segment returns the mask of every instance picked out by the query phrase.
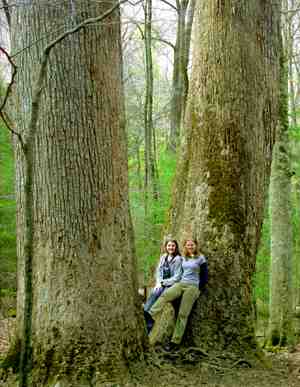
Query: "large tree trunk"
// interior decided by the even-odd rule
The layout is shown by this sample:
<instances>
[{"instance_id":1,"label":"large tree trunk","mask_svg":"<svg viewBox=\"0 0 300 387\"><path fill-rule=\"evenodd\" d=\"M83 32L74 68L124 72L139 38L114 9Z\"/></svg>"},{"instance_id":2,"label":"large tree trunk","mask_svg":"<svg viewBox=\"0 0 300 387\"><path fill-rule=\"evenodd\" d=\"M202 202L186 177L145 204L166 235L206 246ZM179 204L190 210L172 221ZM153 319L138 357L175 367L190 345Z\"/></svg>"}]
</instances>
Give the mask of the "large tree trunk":
<instances>
[{"instance_id":1,"label":"large tree trunk","mask_svg":"<svg viewBox=\"0 0 300 387\"><path fill-rule=\"evenodd\" d=\"M288 132L287 90L284 90L285 95L283 96L285 105L282 111L281 124L278 129L277 138L275 145L272 166L270 190L271 237L271 270L270 293L270 314L268 339L270 344L283 346L291 343L292 337L292 304L293 297L292 292L291 279L292 271L291 267L292 255L292 230L291 207L291 177L290 154Z\"/></svg>"},{"instance_id":2,"label":"large tree trunk","mask_svg":"<svg viewBox=\"0 0 300 387\"><path fill-rule=\"evenodd\" d=\"M174 48L173 78L172 81L172 93L170 107L170 133L168 141L168 149L173 152L177 151L180 140L182 120L184 116L188 90L188 67L190 52L191 35L195 6L195 0L176 0L178 17L177 21L176 42Z\"/></svg>"},{"instance_id":3,"label":"large tree trunk","mask_svg":"<svg viewBox=\"0 0 300 387\"><path fill-rule=\"evenodd\" d=\"M209 274L208 295L202 295L196 305L186 332L196 344L209 348L230 348L243 350L255 345L251 288L251 277L255 269L256 252L260 236L265 197L267 190L275 131L278 118L280 8L279 3L272 1L225 1L210 0L197 3L192 76L185 125L187 132L175 181L168 232L182 240L186 236L193 236L199 240L201 248L208 258Z\"/></svg>"},{"instance_id":4,"label":"large tree trunk","mask_svg":"<svg viewBox=\"0 0 300 387\"><path fill-rule=\"evenodd\" d=\"M18 332L21 339L24 304L29 301L28 317L31 321L27 338L32 351L32 371L29 386L55 386L60 380L61 386L90 385L121 378L126 372L127 361L141 350L143 339L143 328L138 308L136 272L132 228L128 204L127 165L120 37L120 17L118 9L104 21L68 37L52 49L43 89L36 136L31 143L33 159L33 241L31 294L25 296L24 283L24 232L25 227L23 186L25 166L20 146L16 146L18 221L18 248L19 262L18 285ZM86 18L99 16L118 2L96 3L76 1L55 6L47 2L34 1L29 4L23 2L12 9L12 52L28 47L17 56L18 74L16 89L17 129L25 136L28 130L33 84L38 71L43 47L54 37L54 31L69 29Z\"/></svg>"},{"instance_id":5,"label":"large tree trunk","mask_svg":"<svg viewBox=\"0 0 300 387\"><path fill-rule=\"evenodd\" d=\"M288 67L289 61L285 61L284 56L282 54L281 67L280 119L277 130L272 162L270 186L270 207L271 229L271 269L270 292L270 311L268 340L271 345L278 345L283 346L292 342L292 308L293 304L292 283L292 252L293 248L292 223L291 182L291 156L289 139L288 96ZM285 47L287 52L291 51L290 39L285 39Z\"/></svg>"},{"instance_id":6,"label":"large tree trunk","mask_svg":"<svg viewBox=\"0 0 300 387\"><path fill-rule=\"evenodd\" d=\"M299 90L300 69L297 52L297 25L299 25L299 17L297 12L290 12L296 8L296 0L283 0L283 7L284 12L283 17L283 36L286 48L288 64L288 80L289 110L290 121L292 132L297 131L298 122ZM296 313L296 317L294 320L294 333L298 339L300 335L300 320L299 316L300 296L300 241L299 237L300 213L300 184L298 168L299 162L300 145L298 138L292 135L290 138L291 164L291 173L296 175L294 177L294 182L291 186L293 200L292 205L294 212L292 216L294 220L293 225L294 237L294 241L292 254L293 258L293 299L294 303L293 308Z\"/></svg>"}]
</instances>

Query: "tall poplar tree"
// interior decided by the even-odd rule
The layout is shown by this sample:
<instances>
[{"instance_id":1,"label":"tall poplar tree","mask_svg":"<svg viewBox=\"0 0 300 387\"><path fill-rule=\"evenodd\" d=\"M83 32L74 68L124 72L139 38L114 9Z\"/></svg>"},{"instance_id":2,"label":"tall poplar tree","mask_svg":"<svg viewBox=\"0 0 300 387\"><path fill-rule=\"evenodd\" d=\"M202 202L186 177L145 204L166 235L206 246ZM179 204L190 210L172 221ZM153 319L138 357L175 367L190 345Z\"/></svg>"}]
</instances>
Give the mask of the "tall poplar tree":
<instances>
[{"instance_id":1,"label":"tall poplar tree","mask_svg":"<svg viewBox=\"0 0 300 387\"><path fill-rule=\"evenodd\" d=\"M293 338L292 315L293 301L292 286L292 259L293 243L292 220L292 188L291 179L292 175L291 156L291 151L289 135L288 96L288 72L292 77L291 67L293 46L293 42L291 34L292 24L290 19L290 24L287 20L284 26L284 35L283 51L281 61L280 114L280 118L277 130L272 162L270 188L270 208L271 230L271 264L270 287L270 303L269 307L270 311L268 339L270 345L278 345L283 346L292 342ZM292 88L291 93L292 121L295 126L295 117L294 110L295 106L294 91ZM287 4L284 4L288 10Z\"/></svg>"},{"instance_id":2,"label":"tall poplar tree","mask_svg":"<svg viewBox=\"0 0 300 387\"><path fill-rule=\"evenodd\" d=\"M112 381L126 374L127 362L141 350L143 339L143 329L138 307L135 256L128 200L127 163L120 35L120 16L116 0L108 2L87 2L77 1L57 3L36 0L29 2L18 1L11 11L11 35L12 51L15 55L18 73L15 91L15 111L16 129L24 139L26 147L16 144L17 229L18 237L18 334L26 355L21 363L22 386L53 386L98 385L103 381ZM114 8L107 18L63 39L51 49L45 77L41 85L40 113L38 117L35 136L28 141L28 130L36 104L32 104L34 88L45 46L56 38L58 32L69 30L85 20L105 13ZM25 193L23 183L28 180L28 164L23 156L30 154L32 181ZM31 224L28 229L28 215L24 201L29 195Z\"/></svg>"},{"instance_id":3,"label":"tall poplar tree","mask_svg":"<svg viewBox=\"0 0 300 387\"><path fill-rule=\"evenodd\" d=\"M265 198L269 179L272 150L278 118L280 31L280 1L260 1L209 0L197 2L192 73L185 124L187 132L183 144L173 192L173 201L169 216L170 220L167 232L182 240L186 235L198 238L202 250L208 258L209 270L208 293L201 296L196 304L187 331L191 340L202 347L228 349L239 351L255 347L251 285L251 278L255 268L256 253L260 236Z\"/></svg>"},{"instance_id":4,"label":"tall poplar tree","mask_svg":"<svg viewBox=\"0 0 300 387\"><path fill-rule=\"evenodd\" d=\"M281 111L280 124L278 127L272 163L270 191L271 244L271 266L270 299L269 342L272 345L278 345L283 346L292 340L292 310L293 300L291 279L292 271L292 246L293 242L292 229L291 186L291 163L288 131L289 127L288 122L288 91L286 62L282 64L281 106Z\"/></svg>"}]
</instances>

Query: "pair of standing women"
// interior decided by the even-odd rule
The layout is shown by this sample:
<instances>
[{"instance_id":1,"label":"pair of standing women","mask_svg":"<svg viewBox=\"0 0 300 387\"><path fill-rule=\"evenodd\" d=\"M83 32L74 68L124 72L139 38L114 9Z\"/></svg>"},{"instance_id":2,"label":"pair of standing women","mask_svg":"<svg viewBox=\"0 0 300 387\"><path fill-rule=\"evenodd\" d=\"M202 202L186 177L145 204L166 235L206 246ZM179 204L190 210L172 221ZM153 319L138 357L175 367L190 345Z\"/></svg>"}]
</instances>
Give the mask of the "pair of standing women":
<instances>
[{"instance_id":1,"label":"pair of standing women","mask_svg":"<svg viewBox=\"0 0 300 387\"><path fill-rule=\"evenodd\" d=\"M144 307L144 311L148 332L150 331L154 322L162 312L166 304L175 300L181 297L179 309L174 331L169 349L174 349L180 345L186 326L188 318L194 303L199 296L200 292L206 284L208 279L208 271L206 258L200 254L197 241L193 239L186 239L183 245L183 257L180 256L177 240L166 241L165 246L165 253L161 258L158 266L156 278L156 285ZM169 277L164 279L164 272L167 273L166 266L169 266Z\"/></svg>"}]
</instances>

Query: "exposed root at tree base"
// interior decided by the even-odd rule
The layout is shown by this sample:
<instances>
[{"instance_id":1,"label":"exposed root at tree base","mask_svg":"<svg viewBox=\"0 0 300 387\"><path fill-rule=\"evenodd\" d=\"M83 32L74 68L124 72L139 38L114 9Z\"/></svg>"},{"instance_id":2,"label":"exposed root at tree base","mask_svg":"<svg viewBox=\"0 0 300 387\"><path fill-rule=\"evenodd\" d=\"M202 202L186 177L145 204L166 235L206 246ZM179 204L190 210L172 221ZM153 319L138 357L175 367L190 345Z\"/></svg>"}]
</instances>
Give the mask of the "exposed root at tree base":
<instances>
[{"instance_id":1,"label":"exposed root at tree base","mask_svg":"<svg viewBox=\"0 0 300 387\"><path fill-rule=\"evenodd\" d=\"M146 359L146 367L134 366L131 371L133 378L127 387L152 387L156 386L161 387L188 387L201 385L208 387L281 387L296 387L300 386L300 379L289 377L287 354L276 355L272 354L265 354L266 359L262 362L252 362L247 359L241 358L237 358L236 355L228 353L221 353L212 355L208 354L200 348L188 348L175 352L167 352L161 347L155 347L148 355Z\"/></svg>"},{"instance_id":2,"label":"exposed root at tree base","mask_svg":"<svg viewBox=\"0 0 300 387\"><path fill-rule=\"evenodd\" d=\"M154 347L146 354L145 361L131 364L130 369L130 374L128 380L120 382L104 382L101 387L190 387L195 386L218 387L296 387L300 386L300 380L297 374L293 375L289 372L288 365L288 352L276 354L264 353L268 361L267 367L265 362L259 365L248 360L229 353L217 353L212 355L207 353L202 349L197 347L183 348L178 351L170 352L165 351L162 347ZM11 387L15 387L17 384L8 384L7 380L5 384L0 382L0 386ZM76 387L82 387L79 383ZM100 387L98 384L92 387Z\"/></svg>"}]
</instances>

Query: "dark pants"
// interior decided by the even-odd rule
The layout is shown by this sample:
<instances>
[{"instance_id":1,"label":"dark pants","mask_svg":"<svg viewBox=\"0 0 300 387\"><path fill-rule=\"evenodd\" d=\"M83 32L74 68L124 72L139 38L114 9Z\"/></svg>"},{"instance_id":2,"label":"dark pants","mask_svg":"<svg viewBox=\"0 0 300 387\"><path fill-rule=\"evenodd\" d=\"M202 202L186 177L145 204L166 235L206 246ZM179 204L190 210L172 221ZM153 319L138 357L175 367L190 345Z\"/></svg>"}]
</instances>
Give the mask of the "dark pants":
<instances>
[{"instance_id":1,"label":"dark pants","mask_svg":"<svg viewBox=\"0 0 300 387\"><path fill-rule=\"evenodd\" d=\"M146 324L147 332L149 334L153 326L154 322L153 318L151 316L148 312L153 305L165 290L166 289L168 288L164 287L160 287L162 288L155 289L152 291L148 299L144 305L144 316Z\"/></svg>"}]
</instances>

